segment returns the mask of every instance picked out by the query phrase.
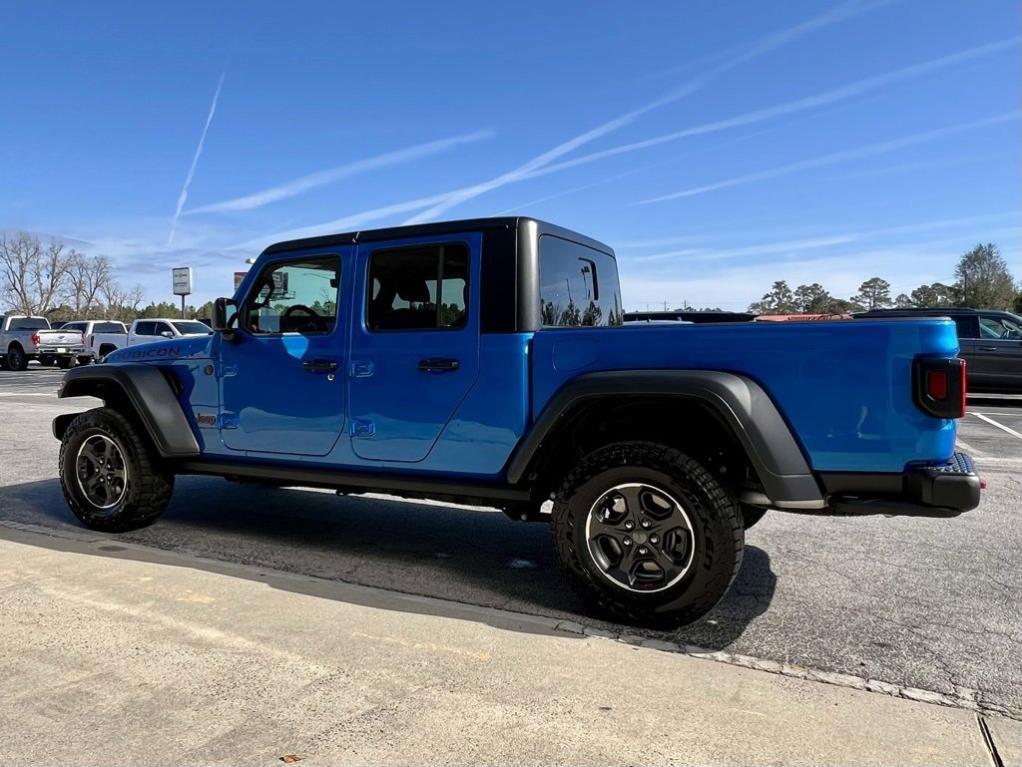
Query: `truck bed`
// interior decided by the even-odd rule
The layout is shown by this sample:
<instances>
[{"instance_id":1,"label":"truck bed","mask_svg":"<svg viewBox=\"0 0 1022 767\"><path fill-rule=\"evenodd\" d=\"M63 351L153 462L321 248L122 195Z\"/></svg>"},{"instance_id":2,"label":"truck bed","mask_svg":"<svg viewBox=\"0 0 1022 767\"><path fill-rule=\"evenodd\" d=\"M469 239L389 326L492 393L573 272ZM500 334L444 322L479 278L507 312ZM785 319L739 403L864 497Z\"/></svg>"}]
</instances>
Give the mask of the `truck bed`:
<instances>
[{"instance_id":1,"label":"truck bed","mask_svg":"<svg viewBox=\"0 0 1022 767\"><path fill-rule=\"evenodd\" d=\"M568 380L591 370L662 369L709 369L743 374L757 381L773 400L799 439L812 469L823 472L901 472L909 463L945 463L954 451L955 421L928 416L914 404L912 396L912 360L919 355L952 356L959 350L954 324L948 319L856 320L772 323L734 323L672 326L640 324L598 329L548 328L535 333L532 344L533 393L532 414L535 419L554 393Z\"/></svg>"}]
</instances>

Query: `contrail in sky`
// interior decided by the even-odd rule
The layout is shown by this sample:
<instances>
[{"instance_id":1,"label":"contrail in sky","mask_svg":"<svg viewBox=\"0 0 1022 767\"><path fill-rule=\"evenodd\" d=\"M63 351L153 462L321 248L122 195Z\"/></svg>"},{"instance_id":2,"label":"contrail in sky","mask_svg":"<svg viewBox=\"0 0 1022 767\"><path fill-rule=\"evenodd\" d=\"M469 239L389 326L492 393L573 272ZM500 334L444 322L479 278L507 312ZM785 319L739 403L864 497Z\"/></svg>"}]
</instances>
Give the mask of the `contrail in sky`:
<instances>
[{"instance_id":1,"label":"contrail in sky","mask_svg":"<svg viewBox=\"0 0 1022 767\"><path fill-rule=\"evenodd\" d=\"M279 185L247 195L186 210L183 215L213 212L250 210L275 202L293 197L311 189L331 183L347 177L413 160L431 156L460 145L491 138L495 133L491 130L482 130L428 142L388 152L296 178Z\"/></svg>"},{"instance_id":2,"label":"contrail in sky","mask_svg":"<svg viewBox=\"0 0 1022 767\"><path fill-rule=\"evenodd\" d=\"M187 198L188 190L193 178L197 164L202 152L205 139L216 110L218 101L226 74L226 67L220 76L203 129L178 199L176 208L167 242L168 246L172 245L177 225Z\"/></svg>"},{"instance_id":3,"label":"contrail in sky","mask_svg":"<svg viewBox=\"0 0 1022 767\"><path fill-rule=\"evenodd\" d=\"M512 170L483 182L452 191L446 199L416 214L403 223L412 224L432 220L461 203L541 171L563 155L633 122L646 113L684 98L701 89L714 78L749 61L790 43L813 31L838 23L887 4L892 0L876 0L870 3L850 0L834 8L789 28L765 37L748 47L741 53L728 59L655 101L625 113L550 149Z\"/></svg>"},{"instance_id":4,"label":"contrail in sky","mask_svg":"<svg viewBox=\"0 0 1022 767\"><path fill-rule=\"evenodd\" d=\"M630 205L643 205L699 195L717 190L773 178L806 169L834 164L852 159L877 155L965 131L1018 119L1022 112L1017 110L979 120L924 132L904 137L812 158L672 193L636 201Z\"/></svg>"}]
</instances>

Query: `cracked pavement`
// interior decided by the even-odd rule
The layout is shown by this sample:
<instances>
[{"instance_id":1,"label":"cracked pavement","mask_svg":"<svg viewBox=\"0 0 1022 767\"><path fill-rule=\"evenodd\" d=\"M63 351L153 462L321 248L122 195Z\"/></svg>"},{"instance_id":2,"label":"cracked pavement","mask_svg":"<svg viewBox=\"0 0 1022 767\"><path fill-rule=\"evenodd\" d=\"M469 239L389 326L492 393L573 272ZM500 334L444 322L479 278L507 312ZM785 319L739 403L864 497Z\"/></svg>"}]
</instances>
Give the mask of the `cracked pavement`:
<instances>
[{"instance_id":1,"label":"cracked pavement","mask_svg":"<svg viewBox=\"0 0 1022 767\"><path fill-rule=\"evenodd\" d=\"M963 448L972 452L989 486L980 509L953 519L899 518L842 518L770 513L748 534L745 562L730 595L708 616L694 625L665 635L587 619L561 580L545 525L513 523L498 512L375 497L341 498L322 491L258 489L211 478L181 477L170 508L153 527L115 538L141 545L254 566L568 620L616 634L635 634L947 694L1022 718L1022 553L1022 439L970 415L959 429ZM57 444L48 431L54 414L84 409L80 403L57 402L53 396L60 374L33 367L25 373L0 373L0 437L5 447L0 469L0 536L4 524L104 538L82 529L66 509L56 479ZM970 402L970 408L1022 433L1022 399L982 397Z\"/></svg>"}]
</instances>

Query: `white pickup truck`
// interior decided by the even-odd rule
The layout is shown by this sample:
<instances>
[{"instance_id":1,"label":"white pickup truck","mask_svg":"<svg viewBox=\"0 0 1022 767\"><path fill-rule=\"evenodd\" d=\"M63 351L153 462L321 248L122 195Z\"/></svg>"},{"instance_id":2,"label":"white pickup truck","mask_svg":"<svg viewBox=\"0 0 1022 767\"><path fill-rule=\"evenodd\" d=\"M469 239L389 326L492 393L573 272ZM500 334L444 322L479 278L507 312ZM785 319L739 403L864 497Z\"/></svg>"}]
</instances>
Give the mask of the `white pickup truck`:
<instances>
[{"instance_id":1,"label":"white pickup truck","mask_svg":"<svg viewBox=\"0 0 1022 767\"><path fill-rule=\"evenodd\" d=\"M85 347L83 335L78 331L62 329L53 330L45 317L33 317L21 315L7 315L0 318L0 367L20 372L26 369L30 360L38 360L44 364L55 364L61 368L71 368L76 361L86 363L92 360L92 355Z\"/></svg>"},{"instance_id":2,"label":"white pickup truck","mask_svg":"<svg viewBox=\"0 0 1022 767\"><path fill-rule=\"evenodd\" d=\"M101 361L111 352L128 345L128 328L123 322L109 320L75 320L62 326L62 330L77 330L83 334L86 348L96 361Z\"/></svg>"},{"instance_id":3,"label":"white pickup truck","mask_svg":"<svg viewBox=\"0 0 1022 767\"><path fill-rule=\"evenodd\" d=\"M128 332L127 345L133 345L152 342L167 338L173 338L208 335L213 332L208 326L196 320L153 318L155 319L138 319L133 322Z\"/></svg>"}]
</instances>

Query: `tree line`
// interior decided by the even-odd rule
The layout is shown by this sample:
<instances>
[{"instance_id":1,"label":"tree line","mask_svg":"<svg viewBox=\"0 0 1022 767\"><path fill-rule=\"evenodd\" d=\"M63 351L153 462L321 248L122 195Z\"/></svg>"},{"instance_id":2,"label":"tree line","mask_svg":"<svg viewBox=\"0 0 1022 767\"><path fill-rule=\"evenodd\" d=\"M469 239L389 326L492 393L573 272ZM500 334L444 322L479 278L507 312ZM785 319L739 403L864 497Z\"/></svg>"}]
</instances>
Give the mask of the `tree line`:
<instances>
[{"instance_id":1,"label":"tree line","mask_svg":"<svg viewBox=\"0 0 1022 767\"><path fill-rule=\"evenodd\" d=\"M749 305L748 311L759 314L839 314L885 308L940 308L963 307L1011 310L1022 313L1022 284L1016 283L996 245L988 243L979 245L961 256L955 270L955 281L950 285L939 282L921 285L907 294L901 293L892 298L890 283L880 277L872 277L861 284L856 294L847 298L833 296L819 283L797 286L793 291L784 280L776 281L762 299Z\"/></svg>"},{"instance_id":2,"label":"tree line","mask_svg":"<svg viewBox=\"0 0 1022 767\"><path fill-rule=\"evenodd\" d=\"M57 241L43 242L37 237L24 232L9 235L0 234L0 306L18 314L46 317L52 321L83 319L115 319L129 322L137 318L178 317L181 312L180 306L169 302L143 304L144 292L140 285L127 290L114 278L112 262L104 255L86 255ZM193 305L186 308L188 316L211 316L212 302L196 309Z\"/></svg>"}]
</instances>

